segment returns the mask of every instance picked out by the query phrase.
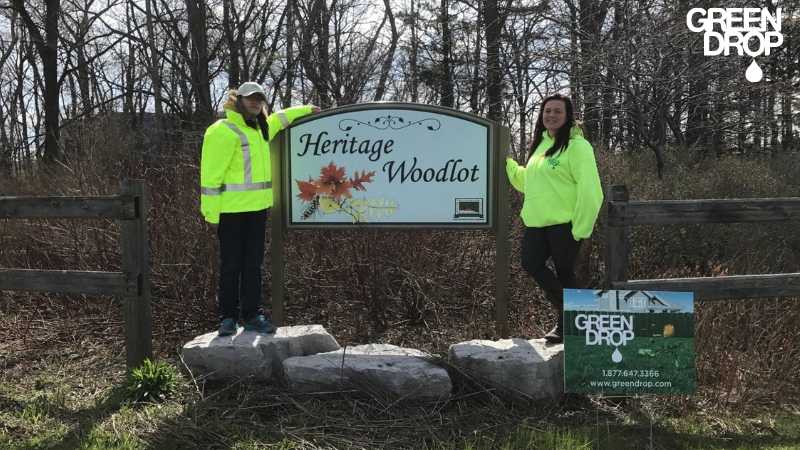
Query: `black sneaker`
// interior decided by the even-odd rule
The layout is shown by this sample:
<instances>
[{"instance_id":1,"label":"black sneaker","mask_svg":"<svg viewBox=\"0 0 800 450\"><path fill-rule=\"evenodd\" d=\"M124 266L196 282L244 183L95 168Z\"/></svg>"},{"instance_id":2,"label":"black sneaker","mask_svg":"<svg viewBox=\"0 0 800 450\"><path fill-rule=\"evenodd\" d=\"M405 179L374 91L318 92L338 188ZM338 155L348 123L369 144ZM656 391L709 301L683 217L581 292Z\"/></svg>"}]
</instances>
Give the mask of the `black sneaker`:
<instances>
[{"instance_id":1,"label":"black sneaker","mask_svg":"<svg viewBox=\"0 0 800 450\"><path fill-rule=\"evenodd\" d=\"M256 331L260 333L272 333L276 331L276 327L269 322L263 315L259 315L255 317L244 321L244 329L247 330Z\"/></svg>"},{"instance_id":2,"label":"black sneaker","mask_svg":"<svg viewBox=\"0 0 800 450\"><path fill-rule=\"evenodd\" d=\"M561 327L557 326L543 337L549 343L557 344L563 342L563 331Z\"/></svg>"},{"instance_id":3,"label":"black sneaker","mask_svg":"<svg viewBox=\"0 0 800 450\"><path fill-rule=\"evenodd\" d=\"M234 334L238 331L238 325L235 319L231 318L225 318L222 322L218 332L218 336L228 336Z\"/></svg>"}]
</instances>

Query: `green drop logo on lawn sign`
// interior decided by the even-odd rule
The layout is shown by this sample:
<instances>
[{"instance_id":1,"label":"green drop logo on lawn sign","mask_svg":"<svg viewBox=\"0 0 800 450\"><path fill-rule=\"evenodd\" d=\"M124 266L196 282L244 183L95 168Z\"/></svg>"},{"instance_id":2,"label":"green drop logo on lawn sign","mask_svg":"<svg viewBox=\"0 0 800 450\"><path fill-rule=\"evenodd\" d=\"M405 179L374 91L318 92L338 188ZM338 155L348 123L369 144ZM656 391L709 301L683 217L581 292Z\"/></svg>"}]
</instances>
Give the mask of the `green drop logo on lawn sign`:
<instances>
[{"instance_id":1,"label":"green drop logo on lawn sign","mask_svg":"<svg viewBox=\"0 0 800 450\"><path fill-rule=\"evenodd\" d=\"M618 363L622 361L623 357L621 353L617 347L612 355L612 360L614 363Z\"/></svg>"},{"instance_id":2,"label":"green drop logo on lawn sign","mask_svg":"<svg viewBox=\"0 0 800 450\"><path fill-rule=\"evenodd\" d=\"M614 363L618 363L622 361L622 354L619 350L620 345L624 346L635 337L633 325L633 315L589 314L580 313L575 318L575 325L578 330L584 331L585 335L585 345L590 346L599 345L614 346L615 350L611 355L611 359Z\"/></svg>"},{"instance_id":3,"label":"green drop logo on lawn sign","mask_svg":"<svg viewBox=\"0 0 800 450\"><path fill-rule=\"evenodd\" d=\"M693 294L689 292L673 292L565 289L564 325L565 391L578 393L633 394L653 393L666 394L690 394L696 392L694 356Z\"/></svg>"}]
</instances>

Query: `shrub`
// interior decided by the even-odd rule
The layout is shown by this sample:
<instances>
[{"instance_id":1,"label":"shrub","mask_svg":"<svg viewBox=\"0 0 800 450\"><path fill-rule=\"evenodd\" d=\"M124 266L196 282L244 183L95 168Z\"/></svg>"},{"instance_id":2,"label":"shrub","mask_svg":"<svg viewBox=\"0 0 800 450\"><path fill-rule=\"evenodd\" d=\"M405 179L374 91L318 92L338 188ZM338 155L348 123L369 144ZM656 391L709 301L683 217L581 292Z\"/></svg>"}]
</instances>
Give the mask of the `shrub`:
<instances>
[{"instance_id":1,"label":"shrub","mask_svg":"<svg viewBox=\"0 0 800 450\"><path fill-rule=\"evenodd\" d=\"M172 367L161 361L154 363L147 358L140 367L133 370L129 376L125 386L125 398L133 402L149 401L150 402L161 402L172 397L177 393L179 382L179 376Z\"/></svg>"}]
</instances>

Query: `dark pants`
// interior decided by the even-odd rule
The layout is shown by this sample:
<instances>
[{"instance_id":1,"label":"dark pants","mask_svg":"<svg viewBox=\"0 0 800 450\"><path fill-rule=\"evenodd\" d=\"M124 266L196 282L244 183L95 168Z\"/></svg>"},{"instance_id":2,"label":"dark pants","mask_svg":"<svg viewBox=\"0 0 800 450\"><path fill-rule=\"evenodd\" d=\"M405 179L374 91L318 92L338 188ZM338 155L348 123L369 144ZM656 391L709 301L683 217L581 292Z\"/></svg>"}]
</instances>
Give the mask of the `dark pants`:
<instances>
[{"instance_id":1,"label":"dark pants","mask_svg":"<svg viewBox=\"0 0 800 450\"><path fill-rule=\"evenodd\" d=\"M567 223L539 228L526 228L522 243L522 265L525 271L532 276L538 285L545 293L549 301L558 312L558 326L563 327L563 288L577 288L577 282L575 272L575 265L582 241L575 241L571 231L572 227L571 223ZM553 258L556 273L549 269L546 264L549 257Z\"/></svg>"},{"instance_id":2,"label":"dark pants","mask_svg":"<svg viewBox=\"0 0 800 450\"><path fill-rule=\"evenodd\" d=\"M242 302L242 314L246 320L263 313L261 298L262 275L261 270L264 256L267 209L259 211L221 214L217 232L220 243L220 248L219 311L223 318L239 319L239 307L240 295Z\"/></svg>"}]
</instances>

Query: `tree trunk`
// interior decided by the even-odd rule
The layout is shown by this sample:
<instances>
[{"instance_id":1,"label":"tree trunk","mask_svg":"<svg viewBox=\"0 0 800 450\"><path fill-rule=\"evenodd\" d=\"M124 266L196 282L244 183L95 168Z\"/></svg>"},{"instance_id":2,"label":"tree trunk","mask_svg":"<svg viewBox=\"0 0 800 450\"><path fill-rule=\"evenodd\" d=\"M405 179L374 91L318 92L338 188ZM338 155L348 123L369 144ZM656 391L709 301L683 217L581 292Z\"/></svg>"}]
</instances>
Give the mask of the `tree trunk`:
<instances>
[{"instance_id":1,"label":"tree trunk","mask_svg":"<svg viewBox=\"0 0 800 450\"><path fill-rule=\"evenodd\" d=\"M26 36L21 36L22 44L25 50L25 57L19 58L19 64L17 67L17 90L15 93L15 110L11 113L17 114L21 117L20 132L18 147L20 154L20 162L18 168L31 165L32 160L32 156L30 151L29 122L28 114L21 114L19 113L26 110L24 86L26 81L25 77L26 69L24 65L26 58L33 68L34 76L34 87L38 82L38 71L35 64L35 59L33 55L33 45L29 43L25 44Z\"/></svg>"},{"instance_id":2,"label":"tree trunk","mask_svg":"<svg viewBox=\"0 0 800 450\"><path fill-rule=\"evenodd\" d=\"M389 22L391 30L391 39L389 48L381 67L380 77L374 98L374 101L382 101L384 95L389 73L393 62L395 53L400 36L396 24L394 15L391 9L390 0L384 0L385 12Z\"/></svg>"},{"instance_id":3,"label":"tree trunk","mask_svg":"<svg viewBox=\"0 0 800 450\"><path fill-rule=\"evenodd\" d=\"M488 118L499 123L502 119L502 74L500 64L500 49L502 37L503 17L498 6L498 0L483 0L483 13L486 31L485 30L487 54L487 90Z\"/></svg>"},{"instance_id":4,"label":"tree trunk","mask_svg":"<svg viewBox=\"0 0 800 450\"><path fill-rule=\"evenodd\" d=\"M775 84L771 82L769 86L773 89L769 89L766 91L767 99L767 107L766 109L769 113L770 118L769 122L770 138L770 150L772 154L778 153L779 147L780 122L776 116L775 110L776 97L778 94L775 89ZM773 76L772 80L775 80Z\"/></svg>"},{"instance_id":5,"label":"tree trunk","mask_svg":"<svg viewBox=\"0 0 800 450\"><path fill-rule=\"evenodd\" d=\"M610 147L613 124L613 120L615 112L613 108L614 102L614 91L608 87L612 84L607 81L603 90L602 128L602 134L603 138L602 140L603 146L607 149ZM609 79L612 75L608 75Z\"/></svg>"},{"instance_id":6,"label":"tree trunk","mask_svg":"<svg viewBox=\"0 0 800 450\"><path fill-rule=\"evenodd\" d=\"M472 73L470 89L470 97L469 101L472 114L480 114L480 93L482 92L485 80L482 75L481 64L480 64L483 47L481 45L481 30L484 29L484 18L482 10L477 10L476 26L475 47L472 56Z\"/></svg>"},{"instance_id":7,"label":"tree trunk","mask_svg":"<svg viewBox=\"0 0 800 450\"><path fill-rule=\"evenodd\" d=\"M207 39L206 3L202 0L186 0L187 10L187 17L192 44L191 49L192 81L192 86L196 100L196 112L193 122L194 128L203 129L213 122L213 114L210 90L209 59Z\"/></svg>"},{"instance_id":8,"label":"tree trunk","mask_svg":"<svg viewBox=\"0 0 800 450\"><path fill-rule=\"evenodd\" d=\"M751 93L751 108L753 108L753 146L755 154L760 155L763 150L764 137L762 116L763 100L760 91L753 90Z\"/></svg>"},{"instance_id":9,"label":"tree trunk","mask_svg":"<svg viewBox=\"0 0 800 450\"><path fill-rule=\"evenodd\" d=\"M233 0L223 0L223 20L222 24L230 55L228 65L228 87L235 88L241 84L240 75L240 58L239 60L240 51L237 40L234 37L234 27L240 21L236 17L235 11L232 11L235 7Z\"/></svg>"},{"instance_id":10,"label":"tree trunk","mask_svg":"<svg viewBox=\"0 0 800 450\"><path fill-rule=\"evenodd\" d=\"M332 104L329 86L324 76L328 62L328 45L329 39L327 22L328 17L325 0L313 0L313 4L306 18L306 24L302 36L301 50L302 62L306 74L320 98L320 105L323 109L330 108ZM317 37L316 47L313 41L313 36ZM295 9L295 13L299 15L299 11Z\"/></svg>"},{"instance_id":11,"label":"tree trunk","mask_svg":"<svg viewBox=\"0 0 800 450\"><path fill-rule=\"evenodd\" d=\"M583 96L582 98L583 81L581 78L581 59L579 55L580 50L579 45L579 34L580 26L578 9L572 1L565 2L569 12L569 20L571 25L570 40L570 67L569 74L570 96L572 100L575 111L579 111L583 109Z\"/></svg>"},{"instance_id":12,"label":"tree trunk","mask_svg":"<svg viewBox=\"0 0 800 450\"><path fill-rule=\"evenodd\" d=\"M158 64L159 59L157 49L156 39L153 22L154 18L151 3L155 4L155 0L145 0L146 16L146 24L148 36L149 63L148 68L153 89L153 96L155 119L155 127L154 138L151 140L159 150L163 149L163 121L164 117L162 95L162 82Z\"/></svg>"},{"instance_id":13,"label":"tree trunk","mask_svg":"<svg viewBox=\"0 0 800 450\"><path fill-rule=\"evenodd\" d=\"M59 121L60 107L60 101L59 97L60 89L58 78L58 19L60 12L60 0L46 0L46 45L39 49L42 59L45 88L44 104L45 112L45 160L54 160L60 156L60 125Z\"/></svg>"},{"instance_id":14,"label":"tree trunk","mask_svg":"<svg viewBox=\"0 0 800 450\"><path fill-rule=\"evenodd\" d=\"M415 12L415 0L410 0L411 42L409 55L410 77L410 84L411 102L417 103L419 100L418 86L419 82L417 54L419 41L418 42L417 29L417 18L418 10Z\"/></svg>"},{"instance_id":15,"label":"tree trunk","mask_svg":"<svg viewBox=\"0 0 800 450\"><path fill-rule=\"evenodd\" d=\"M688 146L693 147L698 145L705 146L705 142L704 134L708 131L704 129L708 113L706 96L708 89L708 81L701 79L691 83L689 90L689 96L687 100L688 117L686 127L686 136L685 140Z\"/></svg>"},{"instance_id":16,"label":"tree trunk","mask_svg":"<svg viewBox=\"0 0 800 450\"><path fill-rule=\"evenodd\" d=\"M786 91L781 94L782 122L783 131L782 140L782 146L785 151L791 150L794 142L792 103L792 96L790 92Z\"/></svg>"},{"instance_id":17,"label":"tree trunk","mask_svg":"<svg viewBox=\"0 0 800 450\"><path fill-rule=\"evenodd\" d=\"M601 32L602 26L606 19L610 3L610 0L580 0L579 13L580 52L581 66L580 75L583 93L583 119L587 134L587 139L594 139L598 137L601 117L600 111L601 87L601 73L599 65L596 61L598 60L599 47L598 42L602 40Z\"/></svg>"},{"instance_id":18,"label":"tree trunk","mask_svg":"<svg viewBox=\"0 0 800 450\"><path fill-rule=\"evenodd\" d=\"M293 10L295 6L292 4L298 0L288 0L286 6L286 73L285 90L282 99L282 107L287 108L291 106L292 102L292 94L294 82L294 73L296 65L295 56L295 51L294 46L297 26Z\"/></svg>"},{"instance_id":19,"label":"tree trunk","mask_svg":"<svg viewBox=\"0 0 800 450\"><path fill-rule=\"evenodd\" d=\"M136 115L134 104L134 83L135 61L134 46L130 45L128 47L128 56L127 60L124 60L124 74L125 86L123 94L124 99L123 108L123 112L128 115L131 122L131 127L135 130L137 126Z\"/></svg>"},{"instance_id":20,"label":"tree trunk","mask_svg":"<svg viewBox=\"0 0 800 450\"><path fill-rule=\"evenodd\" d=\"M77 81L80 92L81 108L80 114L82 114L87 117L91 117L93 114L93 106L89 86L91 78L86 56L84 43L79 43L76 49L78 64L78 74Z\"/></svg>"},{"instance_id":21,"label":"tree trunk","mask_svg":"<svg viewBox=\"0 0 800 450\"><path fill-rule=\"evenodd\" d=\"M453 65L452 56L452 34L450 26L449 4L449 0L440 0L440 22L442 33L442 59L440 85L441 106L450 108L454 107L454 86L452 69Z\"/></svg>"},{"instance_id":22,"label":"tree trunk","mask_svg":"<svg viewBox=\"0 0 800 450\"><path fill-rule=\"evenodd\" d=\"M60 0L44 0L45 6L45 23L44 27L45 37L40 33L39 28L34 22L24 4L24 0L12 0L12 4L21 16L42 60L42 68L44 83L44 123L45 133L43 150L37 154L45 162L49 162L59 158L60 152L59 115L60 111L58 69L58 39L59 35L58 22L61 8Z\"/></svg>"},{"instance_id":23,"label":"tree trunk","mask_svg":"<svg viewBox=\"0 0 800 450\"><path fill-rule=\"evenodd\" d=\"M0 104L0 175L9 176L13 173L14 150L15 144L10 136L13 132L11 129L11 118L16 117L14 97L9 98L9 105L10 113L4 109L2 104ZM18 43L17 22L18 17L16 12L11 10L11 17L9 17L10 29L10 41L6 42L7 46L0 57L0 67L4 67L13 52L18 51L17 47Z\"/></svg>"}]
</instances>

